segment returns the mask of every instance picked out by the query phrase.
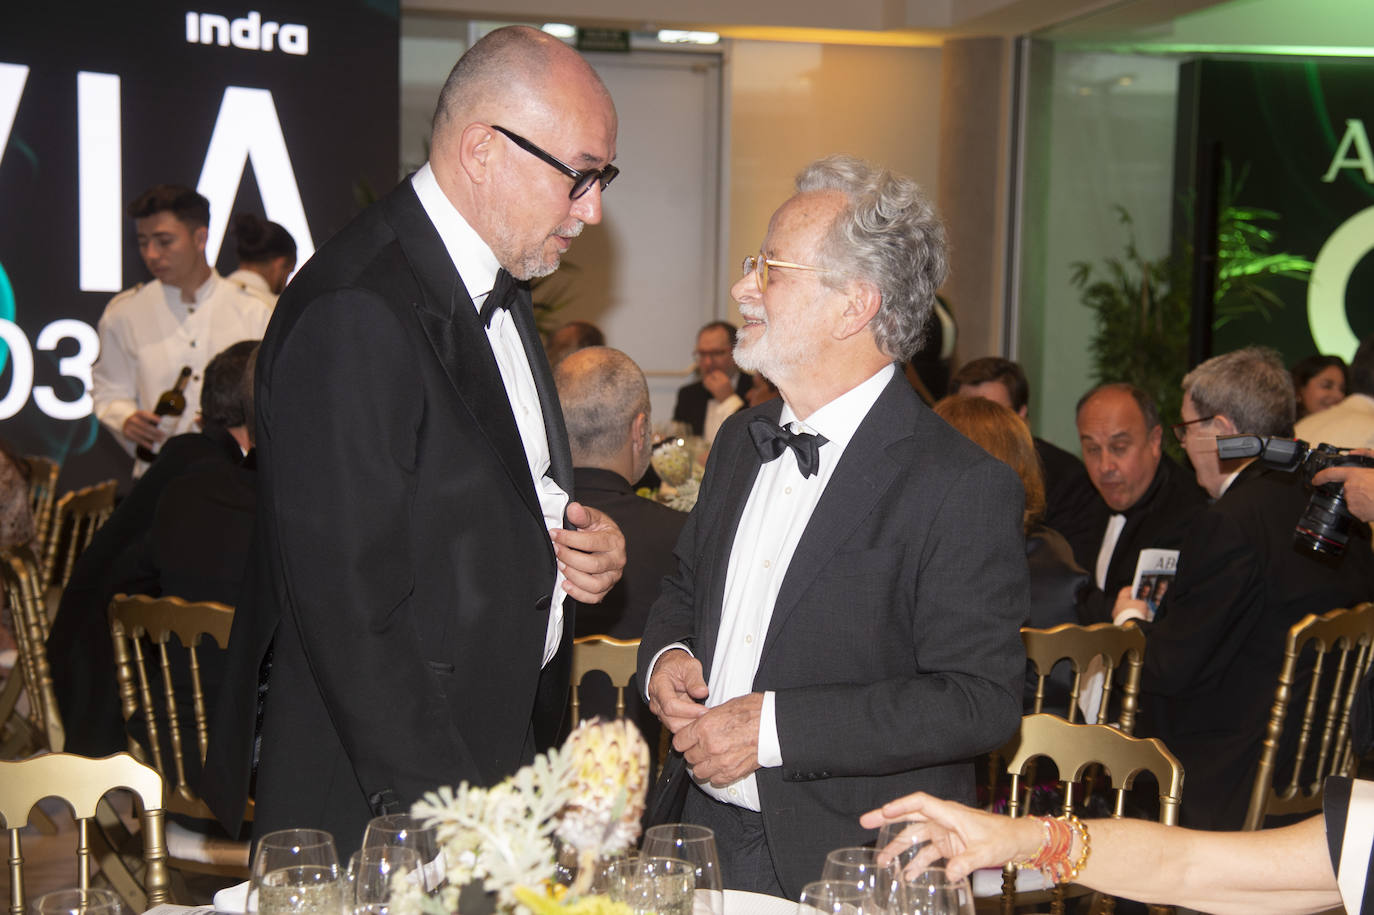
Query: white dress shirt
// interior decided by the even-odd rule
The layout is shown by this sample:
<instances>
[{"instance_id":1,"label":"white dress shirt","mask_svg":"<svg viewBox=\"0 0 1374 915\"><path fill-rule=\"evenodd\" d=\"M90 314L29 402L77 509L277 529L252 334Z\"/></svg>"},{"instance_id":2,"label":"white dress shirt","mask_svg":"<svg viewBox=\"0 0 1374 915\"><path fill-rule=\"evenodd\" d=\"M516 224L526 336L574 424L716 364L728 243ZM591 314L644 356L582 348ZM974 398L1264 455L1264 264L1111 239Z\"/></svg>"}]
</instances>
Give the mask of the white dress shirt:
<instances>
[{"instance_id":1,"label":"white dress shirt","mask_svg":"<svg viewBox=\"0 0 1374 915\"><path fill-rule=\"evenodd\" d=\"M125 421L138 409L152 410L162 392L172 388L184 365L193 370L184 392L187 408L169 435L192 431L198 411L204 368L215 355L239 341L261 338L271 315L268 306L212 270L210 277L195 291L194 302L182 302L182 290L155 280L116 295L106 307L99 321L100 354L92 369L92 394L95 414L131 455L135 445L122 434ZM140 461L134 470L137 477L146 465Z\"/></svg>"},{"instance_id":2,"label":"white dress shirt","mask_svg":"<svg viewBox=\"0 0 1374 915\"><path fill-rule=\"evenodd\" d=\"M703 425L703 437L708 445L713 443L720 427L727 418L745 407L745 402L733 388L738 384L739 376L735 375L731 379L732 392L724 401L718 401L708 393Z\"/></svg>"},{"instance_id":3,"label":"white dress shirt","mask_svg":"<svg viewBox=\"0 0 1374 915\"><path fill-rule=\"evenodd\" d=\"M796 454L789 448L775 460L762 464L736 531L727 568L722 614L710 672L708 708L751 693L776 599L796 548L827 485L850 440L896 370L890 363L869 379L815 411L804 421L798 421L790 406L784 404L778 423L795 431L820 434L828 440L819 450L819 470L810 477L803 477L797 467ZM784 763L777 733L774 692L767 691L764 698L759 737L758 762L761 767L776 767ZM723 789L698 781L703 790L719 800L756 811L761 807L753 773Z\"/></svg>"},{"instance_id":4,"label":"white dress shirt","mask_svg":"<svg viewBox=\"0 0 1374 915\"><path fill-rule=\"evenodd\" d=\"M529 362L511 314L506 309L497 309L487 330L487 336L497 363L520 435L547 530L562 528L569 495L548 476L551 459L542 409ZM437 183L427 162L412 178L413 187L423 207L439 234L475 307L479 312L494 284L500 265L491 249L453 206ZM543 661L546 665L557 652L563 631L564 575L558 570L554 582Z\"/></svg>"},{"instance_id":5,"label":"white dress shirt","mask_svg":"<svg viewBox=\"0 0 1374 915\"><path fill-rule=\"evenodd\" d=\"M234 271L226 277L228 281L237 285L244 291L263 301L271 309L275 307L279 296L273 292L265 277L253 270L245 268L241 268Z\"/></svg>"}]
</instances>

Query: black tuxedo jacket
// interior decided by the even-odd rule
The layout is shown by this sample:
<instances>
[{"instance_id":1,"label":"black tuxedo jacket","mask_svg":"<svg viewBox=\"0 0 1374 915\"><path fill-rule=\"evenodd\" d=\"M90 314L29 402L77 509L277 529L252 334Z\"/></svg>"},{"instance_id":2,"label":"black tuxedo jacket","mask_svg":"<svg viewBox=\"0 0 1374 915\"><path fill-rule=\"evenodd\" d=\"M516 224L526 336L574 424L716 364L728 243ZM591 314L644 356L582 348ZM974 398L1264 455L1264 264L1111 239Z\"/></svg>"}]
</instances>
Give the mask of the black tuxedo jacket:
<instances>
[{"instance_id":1,"label":"black tuxedo jacket","mask_svg":"<svg viewBox=\"0 0 1374 915\"><path fill-rule=\"evenodd\" d=\"M232 830L247 792L256 674L270 645L274 653L262 724L255 835L294 825L331 830L343 855L357 847L370 816L405 809L425 791L462 781L490 786L531 758L538 741L552 740L567 700L567 651L540 674L556 564L514 416L483 326L438 234L407 181L343 229L312 257L281 297L259 353L256 379L259 504L253 576L231 638L234 689L222 691L212 757L205 778L206 795ZM512 309L543 404L554 479L571 493L572 469L561 412L534 324L527 287ZM564 603L564 633L571 635L575 607Z\"/></svg>"},{"instance_id":2,"label":"black tuxedo jacket","mask_svg":"<svg viewBox=\"0 0 1374 915\"><path fill-rule=\"evenodd\" d=\"M754 684L755 691L776 691L775 709L783 766L756 770L767 841L784 891L794 897L821 872L826 853L838 847L861 845L875 837L858 825L859 814L916 789L971 804L975 791L972 758L1004 743L1019 727L1025 656L1018 630L1028 613L1028 576L1022 532L1023 491L1014 473L930 412L899 372L882 392L843 454L795 550L772 613ZM698 502L678 543L678 567L653 606L640 653L641 677L657 651L676 641L692 640L709 682L733 539L761 462L746 427L755 414L777 419L783 403L776 399L728 418L715 442Z\"/></svg>"},{"instance_id":3,"label":"black tuxedo jacket","mask_svg":"<svg viewBox=\"0 0 1374 915\"><path fill-rule=\"evenodd\" d=\"M1195 519L1207 506L1207 493L1196 484L1194 476L1165 455L1161 460L1151 484L1136 504L1125 512L1126 520L1107 569L1104 589L1098 590L1095 585L1096 558L1105 532L1105 521L1098 531L1091 558L1085 568L1089 573L1090 586L1084 590L1080 611L1083 623L1111 622L1114 603L1121 588L1132 584L1140 552L1146 549L1180 549Z\"/></svg>"},{"instance_id":4,"label":"black tuxedo jacket","mask_svg":"<svg viewBox=\"0 0 1374 915\"><path fill-rule=\"evenodd\" d=\"M679 388L673 416L674 421L687 423L695 435L703 435L707 404L713 399L701 380L697 380ZM736 393L745 400L754 380L750 374L740 372L735 388Z\"/></svg>"},{"instance_id":5,"label":"black tuxedo jacket","mask_svg":"<svg viewBox=\"0 0 1374 915\"><path fill-rule=\"evenodd\" d=\"M1086 569L1095 563L1109 509L1093 485L1081 459L1043 439L1035 438L1034 443L1044 474L1046 506L1043 524L1058 533L1069 543L1076 563Z\"/></svg>"},{"instance_id":6,"label":"black tuxedo jacket","mask_svg":"<svg viewBox=\"0 0 1374 915\"><path fill-rule=\"evenodd\" d=\"M159 590L158 575L140 560L164 491L174 480L198 470L236 468L243 456L235 439L222 428L210 425L202 431L169 438L156 460L95 534L86 550L78 557L62 597L47 644L59 709L67 730L65 750L83 755L102 756L128 749L115 681L115 663L108 619L109 600L117 593L179 593Z\"/></svg>"},{"instance_id":7,"label":"black tuxedo jacket","mask_svg":"<svg viewBox=\"0 0 1374 915\"><path fill-rule=\"evenodd\" d=\"M1310 495L1298 475L1267 469L1255 462L1244 469L1219 500L1195 518L1181 550L1176 576L1153 624L1145 624L1147 640L1142 681L1141 736L1159 736L1184 765L1186 776L1181 813L1184 826L1235 830L1242 825L1283 655L1287 629L1306 615L1352 605L1374 596L1374 561L1366 526L1356 524L1346 554L1338 564L1324 562L1293 547L1293 529ZM1301 684L1293 695L1306 695Z\"/></svg>"}]
</instances>

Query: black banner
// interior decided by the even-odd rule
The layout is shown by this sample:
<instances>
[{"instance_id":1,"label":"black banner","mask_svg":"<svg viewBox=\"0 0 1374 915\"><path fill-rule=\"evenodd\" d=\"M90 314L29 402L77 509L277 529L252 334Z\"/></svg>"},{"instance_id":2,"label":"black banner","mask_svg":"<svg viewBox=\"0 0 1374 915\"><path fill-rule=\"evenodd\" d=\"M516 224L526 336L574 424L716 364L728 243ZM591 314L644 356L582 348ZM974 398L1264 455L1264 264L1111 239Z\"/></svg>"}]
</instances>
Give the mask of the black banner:
<instances>
[{"instance_id":1,"label":"black banner","mask_svg":"<svg viewBox=\"0 0 1374 915\"><path fill-rule=\"evenodd\" d=\"M287 0L238 6L146 0L136 4L85 1L62 4L20 4L0 15L0 310L0 434L18 453L46 455L63 462L62 489L113 476L127 479L130 460L90 413L89 369L99 352L95 325L112 295L147 279L125 211L128 201L155 183L176 183L194 187L211 200L209 259L226 275L237 265L231 244L224 245L225 227L233 212L255 212L286 226L297 242L301 262L360 209L361 201L394 185L398 167L398 0L339 0L326 4Z\"/></svg>"}]
</instances>

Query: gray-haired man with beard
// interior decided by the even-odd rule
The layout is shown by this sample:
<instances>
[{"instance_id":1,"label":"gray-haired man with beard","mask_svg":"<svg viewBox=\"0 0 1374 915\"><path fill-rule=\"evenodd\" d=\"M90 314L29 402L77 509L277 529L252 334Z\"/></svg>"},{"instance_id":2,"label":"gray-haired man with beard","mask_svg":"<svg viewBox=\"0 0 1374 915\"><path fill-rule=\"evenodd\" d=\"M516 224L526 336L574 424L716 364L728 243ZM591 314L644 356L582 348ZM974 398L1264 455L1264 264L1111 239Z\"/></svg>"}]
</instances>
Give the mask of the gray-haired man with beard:
<instances>
[{"instance_id":1,"label":"gray-haired man with beard","mask_svg":"<svg viewBox=\"0 0 1374 915\"><path fill-rule=\"evenodd\" d=\"M651 611L639 659L652 708L674 735L675 753L665 770L686 785L683 818L715 829L728 886L794 898L819 873L828 850L872 840L856 816L896 794L918 789L968 802L974 795L972 757L1002 744L1018 727L1024 659L1018 628L1029 607L1021 528L1023 493L1014 473L932 415L894 365L914 351L946 271L944 230L914 181L855 159L834 156L809 165L797 179L797 193L774 214L759 256L748 258L733 292L746 322L734 351L738 365L773 379L783 397L735 414L720 430L697 504L678 545L678 564Z\"/></svg>"}]
</instances>

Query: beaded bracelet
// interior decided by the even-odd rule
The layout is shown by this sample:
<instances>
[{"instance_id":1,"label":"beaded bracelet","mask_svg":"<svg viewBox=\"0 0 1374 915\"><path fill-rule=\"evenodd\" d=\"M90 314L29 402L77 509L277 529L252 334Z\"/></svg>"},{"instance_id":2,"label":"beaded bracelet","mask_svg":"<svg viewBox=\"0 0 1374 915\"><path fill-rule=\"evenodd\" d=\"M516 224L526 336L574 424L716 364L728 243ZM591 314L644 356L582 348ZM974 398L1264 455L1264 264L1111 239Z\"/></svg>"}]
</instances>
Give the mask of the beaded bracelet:
<instances>
[{"instance_id":1,"label":"beaded bracelet","mask_svg":"<svg viewBox=\"0 0 1374 915\"><path fill-rule=\"evenodd\" d=\"M1044 838L1035 855L1013 863L1018 867L1037 869L1054 883L1073 882L1086 864L1091 851L1090 838L1087 826L1076 816L1070 813L1059 818L1040 817L1044 830ZM1080 840L1081 852L1077 860L1071 865L1068 860L1075 832Z\"/></svg>"}]
</instances>

